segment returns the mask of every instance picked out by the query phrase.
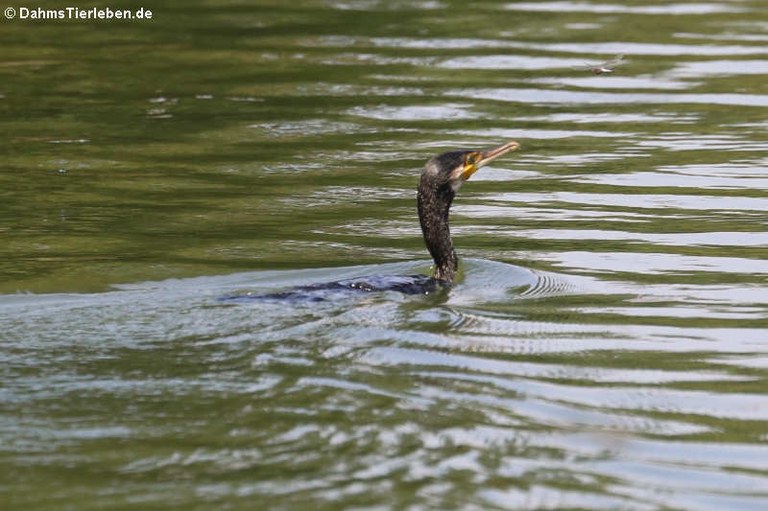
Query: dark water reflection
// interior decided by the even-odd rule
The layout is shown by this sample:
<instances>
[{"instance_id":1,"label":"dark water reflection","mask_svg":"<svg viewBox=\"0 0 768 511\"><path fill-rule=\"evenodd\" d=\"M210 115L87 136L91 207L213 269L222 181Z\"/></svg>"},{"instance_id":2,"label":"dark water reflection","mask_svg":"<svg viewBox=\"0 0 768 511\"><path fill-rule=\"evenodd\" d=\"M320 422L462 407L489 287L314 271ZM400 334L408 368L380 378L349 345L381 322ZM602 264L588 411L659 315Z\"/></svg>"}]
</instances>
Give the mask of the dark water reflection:
<instances>
[{"instance_id":1,"label":"dark water reflection","mask_svg":"<svg viewBox=\"0 0 768 511\"><path fill-rule=\"evenodd\" d=\"M165 4L150 23L4 21L0 59L0 122L6 135L0 179L0 442L0 497L12 509L295 509L313 505L323 509L764 509L768 504L768 263L767 53L768 13L761 2L662 2L654 5L574 2L389 2L367 1ZM417 170L432 154L457 147L484 147L509 139L520 140L524 149L473 176L455 203L451 225L464 264L460 281L448 292L417 298L388 293L353 295L321 303L221 303L217 297L376 274L407 274L430 271L413 210ZM611 75L595 76L572 68L623 53L629 62Z\"/></svg>"}]
</instances>

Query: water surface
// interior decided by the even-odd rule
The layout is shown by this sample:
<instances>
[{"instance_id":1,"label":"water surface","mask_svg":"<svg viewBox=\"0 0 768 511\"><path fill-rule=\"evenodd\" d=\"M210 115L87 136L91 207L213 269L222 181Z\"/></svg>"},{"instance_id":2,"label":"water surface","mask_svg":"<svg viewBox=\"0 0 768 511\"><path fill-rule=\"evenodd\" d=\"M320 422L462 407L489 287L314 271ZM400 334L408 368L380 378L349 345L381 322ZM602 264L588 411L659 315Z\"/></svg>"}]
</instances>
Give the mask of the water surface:
<instances>
[{"instance_id":1,"label":"water surface","mask_svg":"<svg viewBox=\"0 0 768 511\"><path fill-rule=\"evenodd\" d=\"M4 135L0 187L0 494L11 509L296 509L312 505L322 509L764 509L768 504L768 192L768 50L768 12L762 2L479 2L316 1L164 3L149 21L123 23L3 20L0 49L0 121ZM495 145L513 138L523 148L479 172L463 187L452 211L452 229L463 268L455 288L423 297L371 292L315 303L223 302L218 298L362 276L427 273L430 266L415 215L415 186L420 166L438 151ZM622 53L629 62L611 75L595 76L573 68Z\"/></svg>"}]
</instances>

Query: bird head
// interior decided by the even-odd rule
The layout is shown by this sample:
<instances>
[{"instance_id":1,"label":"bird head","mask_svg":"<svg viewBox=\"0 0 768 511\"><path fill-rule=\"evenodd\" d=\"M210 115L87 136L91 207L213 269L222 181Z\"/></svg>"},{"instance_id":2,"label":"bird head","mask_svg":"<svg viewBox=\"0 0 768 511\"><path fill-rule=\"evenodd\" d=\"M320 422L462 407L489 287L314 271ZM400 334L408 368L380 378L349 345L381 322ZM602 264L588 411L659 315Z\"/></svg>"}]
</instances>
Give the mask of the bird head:
<instances>
[{"instance_id":1,"label":"bird head","mask_svg":"<svg viewBox=\"0 0 768 511\"><path fill-rule=\"evenodd\" d=\"M453 193L457 193L460 188L477 170L497 158L520 147L519 142L510 141L500 146L483 150L474 150L452 151L441 154L430 159L426 165L422 174L422 179L428 179L437 188L449 187Z\"/></svg>"}]
</instances>

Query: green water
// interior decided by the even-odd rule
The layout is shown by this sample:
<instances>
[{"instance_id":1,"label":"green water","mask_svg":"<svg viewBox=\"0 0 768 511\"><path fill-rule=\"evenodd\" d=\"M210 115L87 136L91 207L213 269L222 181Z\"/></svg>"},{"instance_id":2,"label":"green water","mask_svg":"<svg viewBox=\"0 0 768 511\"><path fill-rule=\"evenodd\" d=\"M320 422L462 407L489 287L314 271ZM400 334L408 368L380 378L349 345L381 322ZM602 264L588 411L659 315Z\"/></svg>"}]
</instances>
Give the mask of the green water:
<instances>
[{"instance_id":1,"label":"green water","mask_svg":"<svg viewBox=\"0 0 768 511\"><path fill-rule=\"evenodd\" d=\"M405 1L165 2L148 21L1 20L0 36L0 499L8 509L456 509L764 509L768 504L768 191L768 10L763 2L407 2ZM463 187L452 208L452 232L463 269L452 290L426 297L376 293L317 303L222 303L219 297L364 276L428 272L430 264L415 215L415 185L425 160L441 151L494 145L516 139L523 148L481 170ZM623 53L628 61L612 74L596 76L573 67Z\"/></svg>"}]
</instances>

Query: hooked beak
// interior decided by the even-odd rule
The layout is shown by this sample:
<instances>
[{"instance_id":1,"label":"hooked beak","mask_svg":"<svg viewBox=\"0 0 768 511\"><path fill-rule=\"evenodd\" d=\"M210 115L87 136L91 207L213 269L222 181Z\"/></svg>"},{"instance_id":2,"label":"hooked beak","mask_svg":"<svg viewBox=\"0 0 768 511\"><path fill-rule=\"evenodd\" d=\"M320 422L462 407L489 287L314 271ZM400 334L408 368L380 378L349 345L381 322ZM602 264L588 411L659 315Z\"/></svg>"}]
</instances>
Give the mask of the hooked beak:
<instances>
[{"instance_id":1,"label":"hooked beak","mask_svg":"<svg viewBox=\"0 0 768 511\"><path fill-rule=\"evenodd\" d=\"M478 169L495 159L509 152L519 149L520 145L517 141L510 141L498 147L480 151L481 156L475 165Z\"/></svg>"}]
</instances>

